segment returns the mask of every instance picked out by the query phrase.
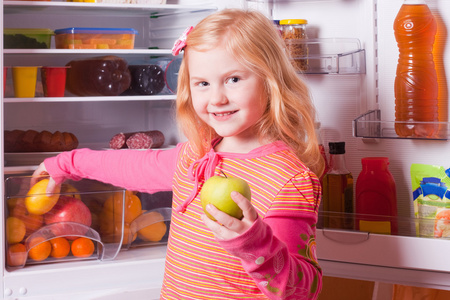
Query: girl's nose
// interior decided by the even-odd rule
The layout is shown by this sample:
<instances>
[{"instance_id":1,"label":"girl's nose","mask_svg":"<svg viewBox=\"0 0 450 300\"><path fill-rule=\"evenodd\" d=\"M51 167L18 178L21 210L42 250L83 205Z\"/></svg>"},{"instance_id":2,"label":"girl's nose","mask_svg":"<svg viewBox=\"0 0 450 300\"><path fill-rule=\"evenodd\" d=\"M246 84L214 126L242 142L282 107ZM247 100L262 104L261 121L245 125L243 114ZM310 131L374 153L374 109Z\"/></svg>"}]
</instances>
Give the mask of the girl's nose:
<instances>
[{"instance_id":1,"label":"girl's nose","mask_svg":"<svg viewBox=\"0 0 450 300\"><path fill-rule=\"evenodd\" d=\"M224 91L222 87L216 87L211 90L210 100L210 104L215 105L213 106L223 105L229 102Z\"/></svg>"}]
</instances>

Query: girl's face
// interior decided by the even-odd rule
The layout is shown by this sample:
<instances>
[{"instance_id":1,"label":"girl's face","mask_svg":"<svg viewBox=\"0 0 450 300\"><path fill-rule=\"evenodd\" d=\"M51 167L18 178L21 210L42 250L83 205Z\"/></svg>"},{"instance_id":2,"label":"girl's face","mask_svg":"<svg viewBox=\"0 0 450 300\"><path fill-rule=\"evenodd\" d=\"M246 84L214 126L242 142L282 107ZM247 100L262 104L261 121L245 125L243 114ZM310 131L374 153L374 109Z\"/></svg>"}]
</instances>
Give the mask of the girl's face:
<instances>
[{"instance_id":1,"label":"girl's face","mask_svg":"<svg viewBox=\"0 0 450 300\"><path fill-rule=\"evenodd\" d=\"M223 137L222 143L226 141L226 145L234 147L241 147L238 149L228 149L239 153L239 149L244 150L257 142L256 132L254 126L262 116L266 108L267 101L264 95L263 81L253 72L238 62L235 58L220 46L205 52L200 52L189 49L188 63L189 69L191 94L194 108L199 117L216 131L219 136Z\"/></svg>"}]
</instances>

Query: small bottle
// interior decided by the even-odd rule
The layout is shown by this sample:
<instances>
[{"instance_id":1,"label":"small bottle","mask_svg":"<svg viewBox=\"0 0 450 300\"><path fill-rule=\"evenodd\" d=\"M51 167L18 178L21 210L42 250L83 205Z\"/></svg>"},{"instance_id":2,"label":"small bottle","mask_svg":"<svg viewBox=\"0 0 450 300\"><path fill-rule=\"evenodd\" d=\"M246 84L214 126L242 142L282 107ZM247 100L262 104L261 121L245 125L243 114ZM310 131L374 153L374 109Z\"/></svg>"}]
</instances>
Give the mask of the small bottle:
<instances>
[{"instance_id":1,"label":"small bottle","mask_svg":"<svg viewBox=\"0 0 450 300\"><path fill-rule=\"evenodd\" d=\"M435 135L439 128L437 123L438 119L438 86L437 75L433 58L433 46L437 29L437 23L429 8L424 0L405 0L398 13L394 22L394 31L399 50L399 56L394 87L395 93L395 131L401 137L431 137Z\"/></svg>"},{"instance_id":2,"label":"small bottle","mask_svg":"<svg viewBox=\"0 0 450 300\"><path fill-rule=\"evenodd\" d=\"M353 176L346 166L345 155L345 142L330 142L329 147L330 159L329 163L331 167L323 179L323 209L325 213L330 212L329 216L324 216L324 226L329 228L350 229L354 229L353 220L354 207L353 194Z\"/></svg>"},{"instance_id":3,"label":"small bottle","mask_svg":"<svg viewBox=\"0 0 450 300\"><path fill-rule=\"evenodd\" d=\"M397 213L397 209L396 188L394 179L388 168L389 162L388 157L367 157L362 159L362 170L357 179L356 184L356 229L363 231L384 234L398 234Z\"/></svg>"},{"instance_id":4,"label":"small bottle","mask_svg":"<svg viewBox=\"0 0 450 300\"><path fill-rule=\"evenodd\" d=\"M306 58L308 55L308 47L304 40L308 39L306 30L307 20L303 19L284 19L280 21L282 36L285 42L286 47L290 55L294 67L297 71L302 72L306 71L308 68L308 59Z\"/></svg>"}]
</instances>

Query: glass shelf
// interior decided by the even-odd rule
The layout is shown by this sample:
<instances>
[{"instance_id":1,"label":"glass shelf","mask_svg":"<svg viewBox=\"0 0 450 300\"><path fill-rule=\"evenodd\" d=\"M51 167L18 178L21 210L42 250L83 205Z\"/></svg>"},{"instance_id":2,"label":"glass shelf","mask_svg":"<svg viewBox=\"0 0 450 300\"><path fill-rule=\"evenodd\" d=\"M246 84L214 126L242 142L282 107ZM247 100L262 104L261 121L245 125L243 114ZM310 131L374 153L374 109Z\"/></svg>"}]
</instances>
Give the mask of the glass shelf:
<instances>
[{"instance_id":1,"label":"glass shelf","mask_svg":"<svg viewBox=\"0 0 450 300\"><path fill-rule=\"evenodd\" d=\"M355 137L370 138L402 139L411 139L434 140L450 140L450 122L419 122L397 121L391 121L381 120L381 110L371 110L353 119L353 134ZM395 123L407 124L421 124L425 125L430 124L435 124L439 125L439 131L434 137L401 137L396 134L395 129Z\"/></svg>"},{"instance_id":2,"label":"glass shelf","mask_svg":"<svg viewBox=\"0 0 450 300\"><path fill-rule=\"evenodd\" d=\"M396 236L446 240L450 240L450 236L446 230L439 232L435 231L435 224L445 222L446 220L430 218L407 217L399 216L387 216L352 213L346 213L326 211L319 211L319 220L317 226L318 229L324 229L328 232L332 232L349 233L348 240L339 240L343 242L350 244L357 241L350 239L355 239L363 241L368 239L370 235L376 234ZM372 223L371 230L360 230L356 227L360 220L367 223ZM387 223L391 224L392 231L387 232L385 224L376 226L376 223Z\"/></svg>"},{"instance_id":3,"label":"glass shelf","mask_svg":"<svg viewBox=\"0 0 450 300\"><path fill-rule=\"evenodd\" d=\"M46 97L24 98L4 98L3 101L5 103L22 103L55 102L95 102L134 101L173 101L176 99L176 95L144 95L142 96L89 96L79 97L75 96L59 97Z\"/></svg>"},{"instance_id":4,"label":"glass shelf","mask_svg":"<svg viewBox=\"0 0 450 300\"><path fill-rule=\"evenodd\" d=\"M6 1L3 3L4 9L4 14L43 14L92 15L98 15L98 14L121 17L124 17L149 15L153 18L171 15L213 11L217 10L217 6L206 5L202 6L194 5L181 5L173 4L157 5L135 4L94 3L86 2L41 1Z\"/></svg>"},{"instance_id":5,"label":"glass shelf","mask_svg":"<svg viewBox=\"0 0 450 300\"><path fill-rule=\"evenodd\" d=\"M308 48L308 52L307 56L303 56L293 57L293 59L300 59L308 61L308 69L303 73L308 74L365 74L366 70L365 66L365 50L361 49L361 45L359 40L355 38L316 38L318 39L295 40L290 40L286 42L287 46L298 45L304 45Z\"/></svg>"}]
</instances>

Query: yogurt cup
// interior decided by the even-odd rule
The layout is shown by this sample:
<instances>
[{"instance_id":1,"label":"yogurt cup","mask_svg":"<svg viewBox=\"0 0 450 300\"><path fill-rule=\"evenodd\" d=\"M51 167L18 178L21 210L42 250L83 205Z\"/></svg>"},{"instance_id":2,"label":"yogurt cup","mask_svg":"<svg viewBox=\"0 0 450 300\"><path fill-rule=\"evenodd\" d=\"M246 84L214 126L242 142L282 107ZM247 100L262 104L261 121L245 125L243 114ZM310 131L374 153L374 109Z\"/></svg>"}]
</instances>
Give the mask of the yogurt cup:
<instances>
[{"instance_id":1,"label":"yogurt cup","mask_svg":"<svg viewBox=\"0 0 450 300\"><path fill-rule=\"evenodd\" d=\"M16 66L12 68L13 81L14 91L15 97L20 98L31 98L35 96L37 76L37 72L38 66Z\"/></svg>"},{"instance_id":2,"label":"yogurt cup","mask_svg":"<svg viewBox=\"0 0 450 300\"><path fill-rule=\"evenodd\" d=\"M57 67L49 66L45 66L41 68L41 77L44 94L45 97L64 97L65 88L66 80L67 66Z\"/></svg>"}]
</instances>

